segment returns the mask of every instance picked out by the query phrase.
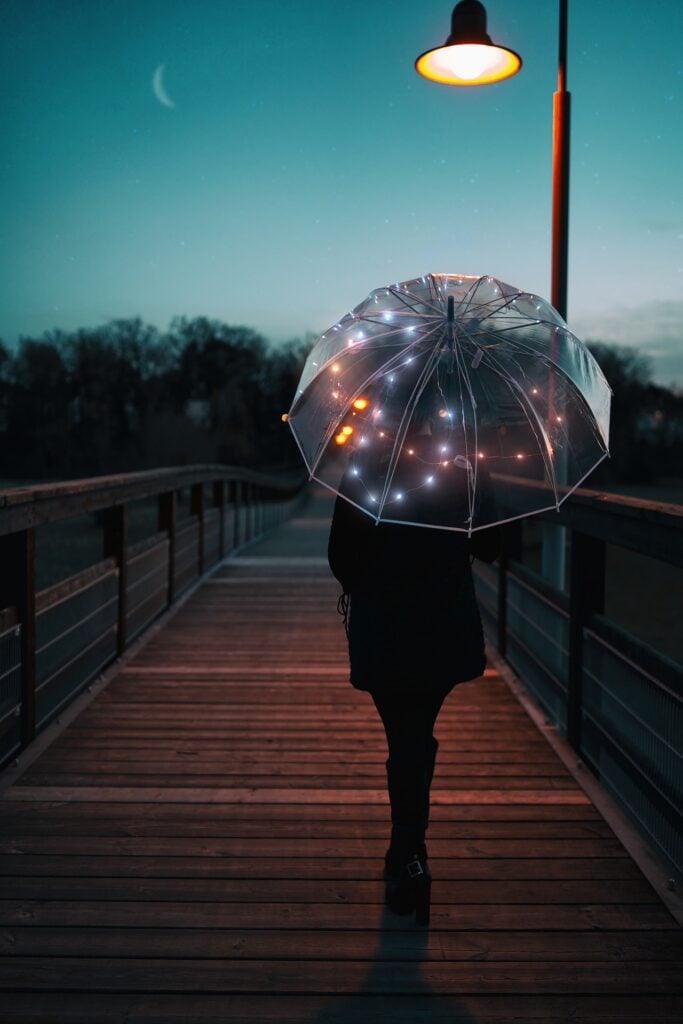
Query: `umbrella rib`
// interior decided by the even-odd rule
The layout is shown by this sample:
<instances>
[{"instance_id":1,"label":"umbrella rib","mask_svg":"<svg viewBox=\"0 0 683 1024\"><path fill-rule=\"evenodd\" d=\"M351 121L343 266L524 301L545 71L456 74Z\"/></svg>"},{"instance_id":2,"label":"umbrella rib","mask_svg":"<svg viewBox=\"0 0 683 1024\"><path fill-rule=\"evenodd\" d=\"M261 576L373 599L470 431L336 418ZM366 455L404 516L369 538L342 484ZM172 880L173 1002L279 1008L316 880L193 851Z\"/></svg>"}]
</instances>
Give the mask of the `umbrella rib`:
<instances>
[{"instance_id":1,"label":"umbrella rib","mask_svg":"<svg viewBox=\"0 0 683 1024\"><path fill-rule=\"evenodd\" d=\"M376 523L380 519L393 478L398 460L398 455L406 433L412 414L425 386L428 378L438 357L440 345L436 343L421 372L405 407L401 420L397 429L393 447L388 466L384 487L379 504L376 519ZM442 333L439 343L445 335L446 327L442 325ZM433 333L438 329L438 325L429 333Z\"/></svg>"},{"instance_id":2,"label":"umbrella rib","mask_svg":"<svg viewBox=\"0 0 683 1024\"><path fill-rule=\"evenodd\" d=\"M459 345L455 345L454 348L456 360L458 364L458 376L461 410L461 417L465 450L465 457L467 464L471 467L469 452L467 427L465 415L465 405L462 387L463 377L468 391L474 426L475 444L475 468L477 461L476 456L478 435L477 428L476 401L474 397L468 372ZM476 488L476 467L474 470L466 469L469 519L469 525L471 530L474 513L474 499Z\"/></svg>"},{"instance_id":3,"label":"umbrella rib","mask_svg":"<svg viewBox=\"0 0 683 1024\"><path fill-rule=\"evenodd\" d=\"M550 457L551 444L549 438L537 412L530 402L522 387L509 374L501 365L496 357L487 352L487 359L493 364L492 368L499 376L503 382L517 399L526 417L540 451L555 497L556 507L558 502L557 482L553 463ZM534 422L542 435L539 439ZM528 414L530 408L532 415ZM521 394L522 400L518 399Z\"/></svg>"}]
</instances>

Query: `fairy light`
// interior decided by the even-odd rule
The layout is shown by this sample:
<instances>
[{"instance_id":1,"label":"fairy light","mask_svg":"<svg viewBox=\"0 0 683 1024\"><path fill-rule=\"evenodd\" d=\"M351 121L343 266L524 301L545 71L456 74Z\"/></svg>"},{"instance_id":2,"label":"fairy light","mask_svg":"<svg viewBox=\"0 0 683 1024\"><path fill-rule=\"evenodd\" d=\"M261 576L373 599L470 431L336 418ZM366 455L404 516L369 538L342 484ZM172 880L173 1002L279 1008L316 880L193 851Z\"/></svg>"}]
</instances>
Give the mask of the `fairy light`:
<instances>
[{"instance_id":1,"label":"fairy light","mask_svg":"<svg viewBox=\"0 0 683 1024\"><path fill-rule=\"evenodd\" d=\"M342 433L338 433L340 434L335 435L335 441L337 445L344 445L348 439L348 435Z\"/></svg>"},{"instance_id":2,"label":"fairy light","mask_svg":"<svg viewBox=\"0 0 683 1024\"><path fill-rule=\"evenodd\" d=\"M348 425L344 425L346 426L343 426L341 432L343 435L350 436L353 432L354 428Z\"/></svg>"},{"instance_id":3,"label":"fairy light","mask_svg":"<svg viewBox=\"0 0 683 1024\"><path fill-rule=\"evenodd\" d=\"M283 422L287 422L288 420L288 415L287 413L283 413L281 416L281 421Z\"/></svg>"},{"instance_id":4,"label":"fairy light","mask_svg":"<svg viewBox=\"0 0 683 1024\"><path fill-rule=\"evenodd\" d=\"M516 457L517 460L522 460L524 459L524 455L521 453L517 453L515 457Z\"/></svg>"},{"instance_id":5,"label":"fairy light","mask_svg":"<svg viewBox=\"0 0 683 1024\"><path fill-rule=\"evenodd\" d=\"M431 475L426 478L425 483L430 485L434 483L434 477L435 476Z\"/></svg>"},{"instance_id":6,"label":"fairy light","mask_svg":"<svg viewBox=\"0 0 683 1024\"><path fill-rule=\"evenodd\" d=\"M538 389L536 388L532 388L531 393L533 395L537 395L538 393Z\"/></svg>"},{"instance_id":7,"label":"fairy light","mask_svg":"<svg viewBox=\"0 0 683 1024\"><path fill-rule=\"evenodd\" d=\"M352 404L354 409L361 411L365 410L369 404L368 400L364 398L357 398Z\"/></svg>"}]
</instances>

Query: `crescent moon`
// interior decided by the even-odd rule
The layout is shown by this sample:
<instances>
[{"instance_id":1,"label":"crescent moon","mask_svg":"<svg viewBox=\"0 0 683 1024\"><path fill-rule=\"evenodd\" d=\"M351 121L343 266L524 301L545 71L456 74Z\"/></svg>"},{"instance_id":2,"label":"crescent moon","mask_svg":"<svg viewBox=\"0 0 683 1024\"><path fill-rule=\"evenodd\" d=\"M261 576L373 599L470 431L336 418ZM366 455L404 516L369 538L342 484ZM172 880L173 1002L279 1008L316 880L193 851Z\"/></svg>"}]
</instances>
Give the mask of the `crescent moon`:
<instances>
[{"instance_id":1,"label":"crescent moon","mask_svg":"<svg viewBox=\"0 0 683 1024\"><path fill-rule=\"evenodd\" d=\"M163 80L163 76L165 65L161 64L155 70L152 81L152 88L155 96L161 104L171 109L175 109L175 104L168 95L164 87Z\"/></svg>"}]
</instances>

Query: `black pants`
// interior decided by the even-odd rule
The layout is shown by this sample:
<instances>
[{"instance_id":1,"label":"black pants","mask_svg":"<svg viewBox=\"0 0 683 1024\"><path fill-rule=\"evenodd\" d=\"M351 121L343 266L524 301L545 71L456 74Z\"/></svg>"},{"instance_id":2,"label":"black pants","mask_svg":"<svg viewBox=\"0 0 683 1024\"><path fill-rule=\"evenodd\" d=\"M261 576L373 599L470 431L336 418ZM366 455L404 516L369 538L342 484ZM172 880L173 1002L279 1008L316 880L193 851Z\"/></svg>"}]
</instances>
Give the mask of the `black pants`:
<instances>
[{"instance_id":1,"label":"black pants","mask_svg":"<svg viewBox=\"0 0 683 1024\"><path fill-rule=\"evenodd\" d=\"M432 735L435 722L446 694L412 693L407 694L396 691L389 694L370 692L384 725L389 749L389 758L387 762L388 788L391 807L392 827L391 848L398 851L417 851L423 843L429 820L430 803L428 782L433 768L437 742Z\"/></svg>"},{"instance_id":2,"label":"black pants","mask_svg":"<svg viewBox=\"0 0 683 1024\"><path fill-rule=\"evenodd\" d=\"M435 723L446 694L423 692L409 693L398 691L384 693L370 692L384 726L386 734L390 758L396 763L414 760L420 762L427 754L432 737Z\"/></svg>"}]
</instances>

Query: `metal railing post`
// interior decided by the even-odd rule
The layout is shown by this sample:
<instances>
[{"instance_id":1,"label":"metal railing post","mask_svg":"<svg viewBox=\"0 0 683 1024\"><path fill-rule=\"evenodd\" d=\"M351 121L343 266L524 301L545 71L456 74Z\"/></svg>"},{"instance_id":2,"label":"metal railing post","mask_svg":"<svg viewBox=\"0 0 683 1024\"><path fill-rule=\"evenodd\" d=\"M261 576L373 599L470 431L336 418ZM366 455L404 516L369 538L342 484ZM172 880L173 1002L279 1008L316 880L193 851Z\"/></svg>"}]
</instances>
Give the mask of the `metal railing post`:
<instances>
[{"instance_id":1,"label":"metal railing post","mask_svg":"<svg viewBox=\"0 0 683 1024\"><path fill-rule=\"evenodd\" d=\"M126 624L127 602L128 568L128 507L125 503L106 510L104 520L103 553L105 558L113 557L116 563L118 574L117 649L117 654L121 656L126 646Z\"/></svg>"},{"instance_id":2,"label":"metal railing post","mask_svg":"<svg viewBox=\"0 0 683 1024\"><path fill-rule=\"evenodd\" d=\"M515 520L504 525L503 532L502 550L499 558L497 616L498 649L501 655L505 656L507 648L507 604L508 572L509 564L512 559L520 559L522 547L522 526L520 520Z\"/></svg>"},{"instance_id":3,"label":"metal railing post","mask_svg":"<svg viewBox=\"0 0 683 1024\"><path fill-rule=\"evenodd\" d=\"M600 613L604 612L605 590L605 562L606 546L603 540L575 531L571 531L570 560L569 649L567 696L567 740L574 749L579 751L581 744L582 710L583 639L583 630L592 612Z\"/></svg>"},{"instance_id":4,"label":"metal railing post","mask_svg":"<svg viewBox=\"0 0 683 1024\"><path fill-rule=\"evenodd\" d=\"M220 480L213 483L213 507L218 510L219 520L219 560L225 556L225 488L224 481Z\"/></svg>"},{"instance_id":5,"label":"metal railing post","mask_svg":"<svg viewBox=\"0 0 683 1024\"><path fill-rule=\"evenodd\" d=\"M175 597L175 557L177 512L176 491L171 491L160 494L158 500L158 529L167 533L169 545L168 566L168 578L167 601L168 605L172 604Z\"/></svg>"},{"instance_id":6,"label":"metal railing post","mask_svg":"<svg viewBox=\"0 0 683 1024\"><path fill-rule=\"evenodd\" d=\"M35 737L36 711L35 624L36 613L35 604L36 585L35 572L35 533L33 528L28 528L0 538L0 563L2 570L0 577L0 608L11 607L15 609L21 629L21 744L24 748Z\"/></svg>"},{"instance_id":7,"label":"metal railing post","mask_svg":"<svg viewBox=\"0 0 683 1024\"><path fill-rule=\"evenodd\" d=\"M201 575L204 570L204 564L205 560L204 553L204 485L201 483L192 485L190 509L192 515L196 516L198 527L198 574Z\"/></svg>"}]
</instances>

